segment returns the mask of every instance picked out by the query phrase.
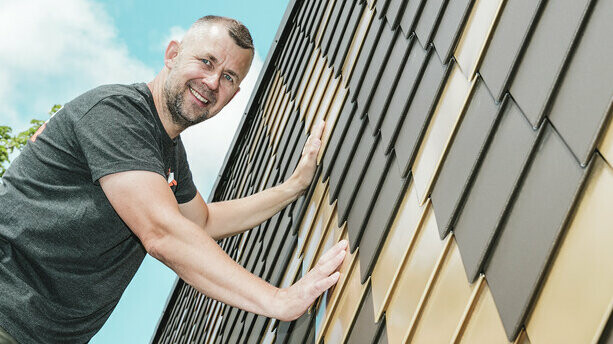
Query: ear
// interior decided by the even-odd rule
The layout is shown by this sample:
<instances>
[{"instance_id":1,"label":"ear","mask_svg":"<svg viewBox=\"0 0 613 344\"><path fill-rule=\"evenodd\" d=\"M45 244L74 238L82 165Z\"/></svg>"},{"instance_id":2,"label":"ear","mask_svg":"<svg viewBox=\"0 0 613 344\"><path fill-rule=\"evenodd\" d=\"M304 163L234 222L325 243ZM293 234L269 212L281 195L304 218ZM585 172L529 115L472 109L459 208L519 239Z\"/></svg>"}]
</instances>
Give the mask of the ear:
<instances>
[{"instance_id":1,"label":"ear","mask_svg":"<svg viewBox=\"0 0 613 344\"><path fill-rule=\"evenodd\" d=\"M165 52L164 59L165 66L169 69L172 69L174 66L176 57L178 56L180 47L180 43L176 40L172 40L168 45Z\"/></svg>"}]
</instances>

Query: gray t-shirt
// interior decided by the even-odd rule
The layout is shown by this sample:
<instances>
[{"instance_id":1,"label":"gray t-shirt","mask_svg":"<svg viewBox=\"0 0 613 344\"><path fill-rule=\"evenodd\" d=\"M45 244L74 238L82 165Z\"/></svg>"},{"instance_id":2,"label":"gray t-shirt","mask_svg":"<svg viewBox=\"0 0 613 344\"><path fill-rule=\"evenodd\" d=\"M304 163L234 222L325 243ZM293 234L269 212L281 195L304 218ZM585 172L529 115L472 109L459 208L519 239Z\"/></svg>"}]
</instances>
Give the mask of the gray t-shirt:
<instances>
[{"instance_id":1,"label":"gray t-shirt","mask_svg":"<svg viewBox=\"0 0 613 344\"><path fill-rule=\"evenodd\" d=\"M0 182L0 325L21 343L86 343L104 324L147 253L141 243L115 212L98 183L98 179L108 174L130 170L143 170L159 173L167 179L178 203L184 203L194 198L196 191L180 138L173 140L166 133L156 111L151 94L146 84L102 86L83 94L67 104L29 141L23 151L13 162Z\"/></svg>"}]
</instances>

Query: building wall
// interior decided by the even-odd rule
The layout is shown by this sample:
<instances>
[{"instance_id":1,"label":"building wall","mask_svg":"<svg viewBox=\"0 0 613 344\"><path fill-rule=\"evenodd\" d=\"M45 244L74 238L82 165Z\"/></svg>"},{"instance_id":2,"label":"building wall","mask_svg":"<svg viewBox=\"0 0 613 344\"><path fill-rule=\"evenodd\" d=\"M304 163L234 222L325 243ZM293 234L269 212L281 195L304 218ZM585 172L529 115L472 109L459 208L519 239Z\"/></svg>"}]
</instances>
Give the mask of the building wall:
<instances>
[{"instance_id":1,"label":"building wall","mask_svg":"<svg viewBox=\"0 0 613 344\"><path fill-rule=\"evenodd\" d=\"M309 132L320 119L326 120L317 175L308 193L262 225L220 243L227 253L252 272L278 286L287 287L313 267L321 253L344 237L350 241L350 252L342 266L340 282L322 296L304 316L288 324L241 311L206 298L179 281L153 341L157 343L450 343L611 343L613 296L613 219L610 215L613 198L613 129L609 128L613 83L612 0L408 0L304 0L290 3L276 42L210 200L215 201L245 196L287 180L296 165Z\"/></svg>"}]
</instances>

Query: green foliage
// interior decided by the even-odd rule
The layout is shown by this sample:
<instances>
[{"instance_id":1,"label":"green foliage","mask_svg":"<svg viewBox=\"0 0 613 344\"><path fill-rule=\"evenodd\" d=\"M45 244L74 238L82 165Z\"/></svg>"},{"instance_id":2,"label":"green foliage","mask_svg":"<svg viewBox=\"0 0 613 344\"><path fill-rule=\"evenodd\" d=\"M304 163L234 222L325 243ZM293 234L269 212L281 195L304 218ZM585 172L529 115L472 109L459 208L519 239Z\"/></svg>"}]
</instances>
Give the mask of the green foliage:
<instances>
[{"instance_id":1,"label":"green foliage","mask_svg":"<svg viewBox=\"0 0 613 344\"><path fill-rule=\"evenodd\" d=\"M30 121L31 126L27 129L13 136L12 133L12 128L0 125L0 177L2 177L10 163L9 155L16 150L21 150L26 144L28 140L46 121L34 119ZM62 106L55 104L49 112L50 116L56 113Z\"/></svg>"}]
</instances>

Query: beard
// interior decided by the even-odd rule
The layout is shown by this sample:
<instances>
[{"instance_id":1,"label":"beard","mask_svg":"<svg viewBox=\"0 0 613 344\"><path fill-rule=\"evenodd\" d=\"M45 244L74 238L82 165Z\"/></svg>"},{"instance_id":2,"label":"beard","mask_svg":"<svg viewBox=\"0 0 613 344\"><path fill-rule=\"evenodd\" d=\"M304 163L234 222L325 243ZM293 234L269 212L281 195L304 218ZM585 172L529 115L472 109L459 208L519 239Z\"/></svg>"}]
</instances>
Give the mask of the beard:
<instances>
[{"instance_id":1,"label":"beard","mask_svg":"<svg viewBox=\"0 0 613 344\"><path fill-rule=\"evenodd\" d=\"M186 113L186 109L184 109L184 91L179 87L171 87L167 81L164 86L164 94L166 101L166 105L169 111L172 122L182 128L183 130L189 127L204 121L209 118L209 111L205 110L199 116L191 117ZM213 96L208 99L214 100Z\"/></svg>"}]
</instances>

